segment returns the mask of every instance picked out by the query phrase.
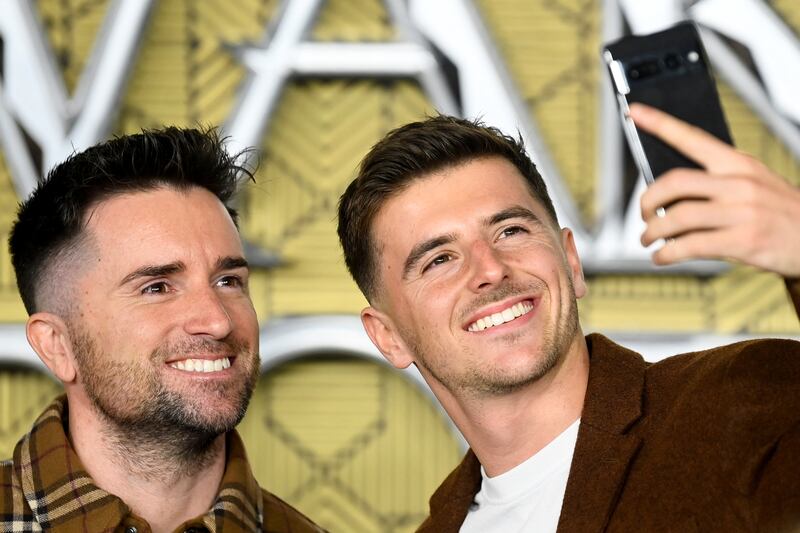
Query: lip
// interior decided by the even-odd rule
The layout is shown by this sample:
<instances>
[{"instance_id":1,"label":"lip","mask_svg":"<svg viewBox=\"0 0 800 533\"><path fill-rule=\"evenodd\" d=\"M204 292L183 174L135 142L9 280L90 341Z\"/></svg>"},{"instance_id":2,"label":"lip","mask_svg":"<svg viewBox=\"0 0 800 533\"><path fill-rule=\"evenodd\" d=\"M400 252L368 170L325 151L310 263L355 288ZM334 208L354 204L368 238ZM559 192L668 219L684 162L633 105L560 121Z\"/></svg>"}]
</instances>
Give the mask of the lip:
<instances>
[{"instance_id":1,"label":"lip","mask_svg":"<svg viewBox=\"0 0 800 533\"><path fill-rule=\"evenodd\" d=\"M506 326L520 325L528 321L532 315L536 313L539 302L539 298L531 296L522 296L503 301L484 308L474 313L462 325L462 329L469 333L487 333L491 331L507 329ZM485 317L502 311L519 303L528 301L534 308L527 313L509 322L479 331L468 331L469 326L478 320Z\"/></svg>"}]
</instances>

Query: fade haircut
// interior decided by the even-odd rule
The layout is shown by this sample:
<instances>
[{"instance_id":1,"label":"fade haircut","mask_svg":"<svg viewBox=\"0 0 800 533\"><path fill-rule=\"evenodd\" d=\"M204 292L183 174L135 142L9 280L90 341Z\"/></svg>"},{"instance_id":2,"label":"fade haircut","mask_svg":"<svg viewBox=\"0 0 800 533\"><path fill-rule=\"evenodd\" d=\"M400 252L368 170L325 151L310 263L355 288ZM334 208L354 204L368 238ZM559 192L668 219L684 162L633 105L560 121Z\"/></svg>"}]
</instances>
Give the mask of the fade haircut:
<instances>
[{"instance_id":1,"label":"fade haircut","mask_svg":"<svg viewBox=\"0 0 800 533\"><path fill-rule=\"evenodd\" d=\"M403 191L414 181L434 173L478 159L489 157L501 157L513 164L523 177L532 196L544 206L554 225L558 224L556 213L543 179L527 154L521 137L515 138L506 135L496 128L487 126L479 120L473 121L441 115L405 125L391 131L371 149L361 162L356 178L352 181L340 199L338 211L338 233L347 267L363 294L372 302L375 296L378 279L378 250L372 231L373 219L386 201Z\"/></svg>"},{"instance_id":2,"label":"fade haircut","mask_svg":"<svg viewBox=\"0 0 800 533\"><path fill-rule=\"evenodd\" d=\"M224 204L233 221L237 223L237 212L227 204L235 193L241 178L253 179L252 171L240 162L243 153L230 155L224 148L225 141L213 127L204 130L168 127L160 130L145 130L137 134L120 136L72 155L51 170L26 201L21 203L9 239L9 248L21 298L29 314L39 311L48 292L63 284L62 280L51 279L83 243L86 235L84 230L87 213L100 202L122 194L148 191L163 187L184 191L197 187L208 190Z\"/></svg>"}]
</instances>

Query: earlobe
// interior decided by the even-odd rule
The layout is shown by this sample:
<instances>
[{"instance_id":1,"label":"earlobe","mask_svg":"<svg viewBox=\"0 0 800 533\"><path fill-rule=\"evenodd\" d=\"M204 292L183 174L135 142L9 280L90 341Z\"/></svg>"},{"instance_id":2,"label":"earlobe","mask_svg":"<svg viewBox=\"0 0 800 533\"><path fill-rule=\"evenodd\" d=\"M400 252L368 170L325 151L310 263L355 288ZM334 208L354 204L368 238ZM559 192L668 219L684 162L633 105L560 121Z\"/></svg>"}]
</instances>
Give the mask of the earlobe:
<instances>
[{"instance_id":1,"label":"earlobe","mask_svg":"<svg viewBox=\"0 0 800 533\"><path fill-rule=\"evenodd\" d=\"M576 298L581 298L587 294L587 288L580 258L577 251L572 231L568 228L562 228L562 245L565 252L573 283Z\"/></svg>"},{"instance_id":2,"label":"earlobe","mask_svg":"<svg viewBox=\"0 0 800 533\"><path fill-rule=\"evenodd\" d=\"M368 307L361 311L361 317L362 323L368 335L373 343L383 355L395 368L402 369L407 368L414 360L402 339L397 333L393 323L389 317L385 314L372 307Z\"/></svg>"},{"instance_id":3,"label":"earlobe","mask_svg":"<svg viewBox=\"0 0 800 533\"><path fill-rule=\"evenodd\" d=\"M30 344L44 363L57 378L64 383L69 383L75 381L77 374L70 340L65 322L58 316L51 313L41 312L30 316L26 325L26 334Z\"/></svg>"}]
</instances>

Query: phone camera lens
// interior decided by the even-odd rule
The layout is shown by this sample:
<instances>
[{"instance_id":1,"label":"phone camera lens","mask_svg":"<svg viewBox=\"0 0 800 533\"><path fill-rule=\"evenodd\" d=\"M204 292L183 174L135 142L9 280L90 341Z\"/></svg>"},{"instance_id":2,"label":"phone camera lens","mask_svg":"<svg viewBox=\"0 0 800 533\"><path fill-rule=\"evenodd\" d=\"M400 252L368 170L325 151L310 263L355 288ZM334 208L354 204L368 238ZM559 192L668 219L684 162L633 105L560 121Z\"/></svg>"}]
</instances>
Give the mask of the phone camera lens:
<instances>
[{"instance_id":1,"label":"phone camera lens","mask_svg":"<svg viewBox=\"0 0 800 533\"><path fill-rule=\"evenodd\" d=\"M632 80L642 80L658 74L662 71L657 60L648 60L631 65L627 70L628 77Z\"/></svg>"},{"instance_id":2,"label":"phone camera lens","mask_svg":"<svg viewBox=\"0 0 800 533\"><path fill-rule=\"evenodd\" d=\"M681 63L680 57L675 54L669 54L664 57L664 63L667 68L671 70L675 70L680 67Z\"/></svg>"}]
</instances>

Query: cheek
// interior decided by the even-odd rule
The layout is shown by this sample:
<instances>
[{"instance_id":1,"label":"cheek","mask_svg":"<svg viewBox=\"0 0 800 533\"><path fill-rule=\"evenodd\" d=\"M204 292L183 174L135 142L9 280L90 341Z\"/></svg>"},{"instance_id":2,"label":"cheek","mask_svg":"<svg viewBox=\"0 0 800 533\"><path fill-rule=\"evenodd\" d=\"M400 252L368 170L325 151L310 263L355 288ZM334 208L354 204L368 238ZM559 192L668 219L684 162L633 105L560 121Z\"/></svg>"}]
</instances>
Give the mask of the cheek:
<instances>
[{"instance_id":1,"label":"cheek","mask_svg":"<svg viewBox=\"0 0 800 533\"><path fill-rule=\"evenodd\" d=\"M256 312L250 300L246 299L238 302L233 302L226 306L227 311L234 324L235 329L238 330L241 336L245 336L249 338L258 337L259 325Z\"/></svg>"}]
</instances>

